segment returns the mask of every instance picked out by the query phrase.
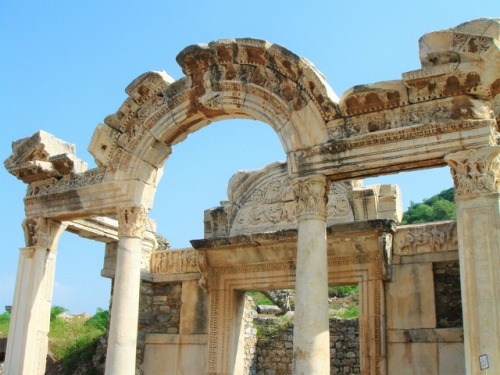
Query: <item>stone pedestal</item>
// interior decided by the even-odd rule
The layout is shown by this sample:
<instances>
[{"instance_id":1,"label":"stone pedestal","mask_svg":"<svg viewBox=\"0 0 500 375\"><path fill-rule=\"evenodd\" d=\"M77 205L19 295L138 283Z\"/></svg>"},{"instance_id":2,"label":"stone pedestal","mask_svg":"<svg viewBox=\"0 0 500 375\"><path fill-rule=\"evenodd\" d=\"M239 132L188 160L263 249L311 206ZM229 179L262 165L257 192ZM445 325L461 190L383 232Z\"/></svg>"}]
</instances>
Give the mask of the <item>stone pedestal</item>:
<instances>
[{"instance_id":1,"label":"stone pedestal","mask_svg":"<svg viewBox=\"0 0 500 375\"><path fill-rule=\"evenodd\" d=\"M138 318L141 260L142 240L146 216L146 209L141 207L118 208L119 232L119 238L116 269L111 311L110 329L109 333L105 374L110 375L118 374L129 375L135 375Z\"/></svg>"},{"instance_id":2,"label":"stone pedestal","mask_svg":"<svg viewBox=\"0 0 500 375\"><path fill-rule=\"evenodd\" d=\"M297 204L298 230L296 278L296 299L294 325L294 343L293 354L295 375L309 374L308 375L329 373L330 363L329 340L328 301L328 284L326 226L326 179L322 176L314 176L309 178L297 179L293 185Z\"/></svg>"},{"instance_id":3,"label":"stone pedestal","mask_svg":"<svg viewBox=\"0 0 500 375\"><path fill-rule=\"evenodd\" d=\"M43 218L26 220L23 224L27 247L20 250L18 268L8 341L4 373L12 375L25 375L44 374L45 370L48 344L48 334L50 326L50 314L54 281L56 250L58 239L66 227L56 222Z\"/></svg>"},{"instance_id":4,"label":"stone pedestal","mask_svg":"<svg viewBox=\"0 0 500 375\"><path fill-rule=\"evenodd\" d=\"M455 199L457 207L457 219L463 314L466 370L467 375L500 373L500 231L500 186L499 182L500 164L500 146L492 146L481 149L460 152L446 156L446 160L450 166L455 186Z\"/></svg>"}]
</instances>

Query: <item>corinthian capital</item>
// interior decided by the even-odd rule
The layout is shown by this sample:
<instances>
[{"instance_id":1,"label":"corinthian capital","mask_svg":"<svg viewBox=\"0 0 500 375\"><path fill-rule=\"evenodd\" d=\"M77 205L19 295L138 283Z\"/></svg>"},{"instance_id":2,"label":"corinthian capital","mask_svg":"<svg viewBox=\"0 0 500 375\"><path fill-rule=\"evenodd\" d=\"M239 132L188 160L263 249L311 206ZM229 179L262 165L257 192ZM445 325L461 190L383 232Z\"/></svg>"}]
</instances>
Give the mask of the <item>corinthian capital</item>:
<instances>
[{"instance_id":1,"label":"corinthian capital","mask_svg":"<svg viewBox=\"0 0 500 375\"><path fill-rule=\"evenodd\" d=\"M63 223L40 217L38 218L28 218L24 220L22 224L24 232L26 246L30 247L34 246L54 250L61 234L66 229L67 225Z\"/></svg>"},{"instance_id":2,"label":"corinthian capital","mask_svg":"<svg viewBox=\"0 0 500 375\"><path fill-rule=\"evenodd\" d=\"M499 182L500 172L500 146L491 146L476 150L468 150L446 155L445 160L451 168L451 173L454 181L456 197L494 193L500 192L500 186Z\"/></svg>"},{"instance_id":3,"label":"corinthian capital","mask_svg":"<svg viewBox=\"0 0 500 375\"><path fill-rule=\"evenodd\" d=\"M118 233L119 237L134 237L143 238L147 215L147 209L143 207L132 206L128 207L117 207L118 221Z\"/></svg>"},{"instance_id":4,"label":"corinthian capital","mask_svg":"<svg viewBox=\"0 0 500 375\"><path fill-rule=\"evenodd\" d=\"M298 178L293 181L293 189L297 206L298 220L310 217L320 217L326 219L327 213L327 184L325 176L311 176L313 177Z\"/></svg>"}]
</instances>

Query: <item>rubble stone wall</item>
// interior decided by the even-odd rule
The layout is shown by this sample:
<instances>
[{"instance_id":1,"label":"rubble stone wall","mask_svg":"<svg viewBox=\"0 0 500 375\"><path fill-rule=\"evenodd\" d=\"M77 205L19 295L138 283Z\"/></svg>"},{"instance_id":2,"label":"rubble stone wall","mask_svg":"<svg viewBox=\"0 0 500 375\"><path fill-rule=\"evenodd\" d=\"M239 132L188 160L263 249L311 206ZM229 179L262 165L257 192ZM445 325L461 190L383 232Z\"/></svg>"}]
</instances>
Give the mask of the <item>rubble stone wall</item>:
<instances>
[{"instance_id":1,"label":"rubble stone wall","mask_svg":"<svg viewBox=\"0 0 500 375\"><path fill-rule=\"evenodd\" d=\"M462 309L461 298L460 273L458 261L453 262L434 262L433 266L435 289L436 319L438 328L462 327Z\"/></svg>"},{"instance_id":2,"label":"rubble stone wall","mask_svg":"<svg viewBox=\"0 0 500 375\"><path fill-rule=\"evenodd\" d=\"M253 375L284 375L292 373L293 351L293 324L291 324L282 331L277 333L273 336L264 336L259 329L258 338L253 339L258 330L247 323L245 333L245 351L246 355L245 370L244 374ZM359 319L342 320L334 318L330 320L330 340L331 374L360 374L359 328ZM273 324L268 318L267 324Z\"/></svg>"},{"instance_id":3,"label":"rubble stone wall","mask_svg":"<svg viewBox=\"0 0 500 375\"><path fill-rule=\"evenodd\" d=\"M140 291L139 320L137 346L137 367L139 372L135 373L143 374L141 368L143 363L146 334L152 333L179 334L182 283L153 283L142 281Z\"/></svg>"}]
</instances>

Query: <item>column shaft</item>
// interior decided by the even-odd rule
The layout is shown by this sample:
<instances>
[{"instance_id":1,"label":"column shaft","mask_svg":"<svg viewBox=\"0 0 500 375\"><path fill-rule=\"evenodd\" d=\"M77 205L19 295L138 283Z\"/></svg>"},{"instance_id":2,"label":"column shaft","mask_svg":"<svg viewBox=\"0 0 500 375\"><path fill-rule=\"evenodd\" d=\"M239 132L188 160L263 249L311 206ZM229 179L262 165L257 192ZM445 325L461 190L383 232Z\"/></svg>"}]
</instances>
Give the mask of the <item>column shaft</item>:
<instances>
[{"instance_id":1,"label":"column shaft","mask_svg":"<svg viewBox=\"0 0 500 375\"><path fill-rule=\"evenodd\" d=\"M294 324L294 375L330 374L329 326L328 313L328 281L326 227L326 182L324 176L317 176L294 181L294 191L297 199L298 231L296 281L296 298Z\"/></svg>"},{"instance_id":2,"label":"column shaft","mask_svg":"<svg viewBox=\"0 0 500 375\"><path fill-rule=\"evenodd\" d=\"M135 375L139 300L142 241L142 237L146 215L146 209L138 207L130 207L118 210L119 226L119 238L116 269L113 292L111 312L110 329L109 333L105 374L110 375Z\"/></svg>"},{"instance_id":3,"label":"column shaft","mask_svg":"<svg viewBox=\"0 0 500 375\"><path fill-rule=\"evenodd\" d=\"M457 207L457 222L464 330L466 373L470 375L482 373L489 374L500 373L500 228L500 201L499 197L500 147L494 146L478 150L465 151L446 156L446 160L451 167L455 185L455 199Z\"/></svg>"},{"instance_id":4,"label":"column shaft","mask_svg":"<svg viewBox=\"0 0 500 375\"><path fill-rule=\"evenodd\" d=\"M48 346L48 334L50 326L50 312L53 292L56 252L56 245L59 238L66 226L43 218L26 220L23 224L25 231L26 242L29 247L20 250L14 298L12 310L4 372L7 375L43 375L45 371Z\"/></svg>"}]
</instances>

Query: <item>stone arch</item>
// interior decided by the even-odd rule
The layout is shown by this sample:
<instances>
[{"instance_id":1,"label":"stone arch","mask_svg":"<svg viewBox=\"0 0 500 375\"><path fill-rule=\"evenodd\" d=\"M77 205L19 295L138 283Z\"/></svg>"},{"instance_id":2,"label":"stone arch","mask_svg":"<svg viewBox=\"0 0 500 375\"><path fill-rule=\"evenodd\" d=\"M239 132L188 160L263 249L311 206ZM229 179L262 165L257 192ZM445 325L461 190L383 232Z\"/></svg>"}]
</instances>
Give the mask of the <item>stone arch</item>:
<instances>
[{"instance_id":1,"label":"stone arch","mask_svg":"<svg viewBox=\"0 0 500 375\"><path fill-rule=\"evenodd\" d=\"M336 96L319 71L309 62L278 45L255 39L219 40L205 45L192 45L180 52L176 58L186 76L176 81L164 72L148 72L135 79L126 89L128 97L116 113L107 117L94 133L89 149L99 166L106 167L107 180L139 180L156 186L165 162L171 152L171 146L183 140L191 133L215 121L230 118L243 118L259 120L271 126L277 134L286 153L292 152L325 143L328 139L327 122L341 117Z\"/></svg>"}]
</instances>

